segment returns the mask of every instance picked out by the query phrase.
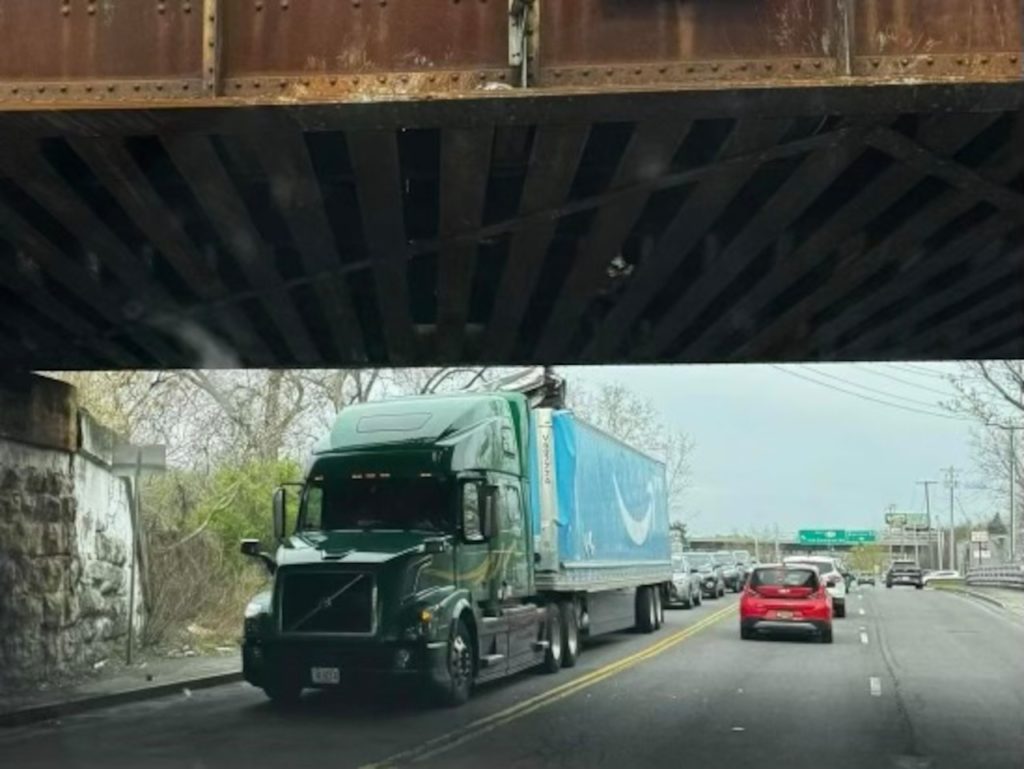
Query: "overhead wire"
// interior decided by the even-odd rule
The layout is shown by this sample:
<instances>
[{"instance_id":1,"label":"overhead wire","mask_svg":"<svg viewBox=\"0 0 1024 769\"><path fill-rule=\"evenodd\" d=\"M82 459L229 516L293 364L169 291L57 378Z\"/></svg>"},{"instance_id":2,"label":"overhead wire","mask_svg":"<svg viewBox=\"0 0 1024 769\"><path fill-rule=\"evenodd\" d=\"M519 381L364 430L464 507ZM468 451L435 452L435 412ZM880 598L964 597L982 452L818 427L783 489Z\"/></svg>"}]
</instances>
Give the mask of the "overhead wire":
<instances>
[{"instance_id":1,"label":"overhead wire","mask_svg":"<svg viewBox=\"0 0 1024 769\"><path fill-rule=\"evenodd\" d=\"M861 389L883 397L903 401L928 408L936 408L937 404L917 399L899 395L855 382L822 370L818 368L803 367L819 375L839 382L847 386Z\"/></svg>"},{"instance_id":2,"label":"overhead wire","mask_svg":"<svg viewBox=\"0 0 1024 769\"><path fill-rule=\"evenodd\" d=\"M862 368L863 372L875 376L884 378L907 386L915 388L935 394L952 397L956 394L949 390L942 390L917 383L880 371L869 366Z\"/></svg>"},{"instance_id":3,"label":"overhead wire","mask_svg":"<svg viewBox=\"0 0 1024 769\"><path fill-rule=\"evenodd\" d=\"M975 421L970 418L930 411L922 409L891 402L846 389L815 379L811 377L772 363L771 367L779 371L825 388L867 401L892 408L922 415L956 421Z\"/></svg>"}]
</instances>

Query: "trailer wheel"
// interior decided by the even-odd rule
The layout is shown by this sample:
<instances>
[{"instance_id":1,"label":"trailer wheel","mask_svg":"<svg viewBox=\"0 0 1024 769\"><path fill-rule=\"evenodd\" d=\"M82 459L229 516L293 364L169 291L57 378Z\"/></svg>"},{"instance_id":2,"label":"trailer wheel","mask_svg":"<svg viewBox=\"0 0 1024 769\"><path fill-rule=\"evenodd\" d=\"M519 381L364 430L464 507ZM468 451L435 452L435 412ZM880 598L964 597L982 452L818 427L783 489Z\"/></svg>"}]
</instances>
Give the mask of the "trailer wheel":
<instances>
[{"instance_id":1,"label":"trailer wheel","mask_svg":"<svg viewBox=\"0 0 1024 769\"><path fill-rule=\"evenodd\" d=\"M656 627L656 610L652 588L645 586L637 587L635 600L636 620L636 626L639 631L645 633L650 633L654 631Z\"/></svg>"},{"instance_id":2,"label":"trailer wheel","mask_svg":"<svg viewBox=\"0 0 1024 769\"><path fill-rule=\"evenodd\" d=\"M545 673L552 674L557 673L562 667L564 645L563 640L561 613L557 604L552 604L547 607L544 629L544 638L547 642L542 668Z\"/></svg>"},{"instance_id":3,"label":"trailer wheel","mask_svg":"<svg viewBox=\"0 0 1024 769\"><path fill-rule=\"evenodd\" d=\"M664 623L665 615L664 607L661 588L659 585L651 586L651 590L655 606L655 630L660 629Z\"/></svg>"},{"instance_id":4,"label":"trailer wheel","mask_svg":"<svg viewBox=\"0 0 1024 769\"><path fill-rule=\"evenodd\" d=\"M574 602L570 600L559 604L561 631L563 641L562 660L561 665L566 668L575 667L580 651L580 644L579 629Z\"/></svg>"}]
</instances>

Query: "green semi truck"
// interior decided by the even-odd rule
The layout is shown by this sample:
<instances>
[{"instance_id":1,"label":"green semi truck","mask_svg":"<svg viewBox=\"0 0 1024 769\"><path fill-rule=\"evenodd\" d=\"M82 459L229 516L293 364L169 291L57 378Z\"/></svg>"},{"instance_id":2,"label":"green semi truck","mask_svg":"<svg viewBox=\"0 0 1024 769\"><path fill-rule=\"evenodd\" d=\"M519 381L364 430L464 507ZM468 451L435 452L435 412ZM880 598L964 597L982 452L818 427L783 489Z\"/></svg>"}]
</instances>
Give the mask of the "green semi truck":
<instances>
[{"instance_id":1,"label":"green semi truck","mask_svg":"<svg viewBox=\"0 0 1024 769\"><path fill-rule=\"evenodd\" d=\"M246 606L242 652L244 677L278 703L295 701L307 687L334 687L369 674L416 681L449 705L465 702L476 684L537 666L550 673L575 664L585 638L634 626L647 633L661 626L663 598L672 574L663 465L580 421L564 409L533 406L524 393L495 391L409 398L352 406L342 411L327 438L316 447L304 484L276 489L272 507L276 547L268 553L257 540L242 540L242 552L261 561L272 575L272 587Z\"/></svg>"}]
</instances>

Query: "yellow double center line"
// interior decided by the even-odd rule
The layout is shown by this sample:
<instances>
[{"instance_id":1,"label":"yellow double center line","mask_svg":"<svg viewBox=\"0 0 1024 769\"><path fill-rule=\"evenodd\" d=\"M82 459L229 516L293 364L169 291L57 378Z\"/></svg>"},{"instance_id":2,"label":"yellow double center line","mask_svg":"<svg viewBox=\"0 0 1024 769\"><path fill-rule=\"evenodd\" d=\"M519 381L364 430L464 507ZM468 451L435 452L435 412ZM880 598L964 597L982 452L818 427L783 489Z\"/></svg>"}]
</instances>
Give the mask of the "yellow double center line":
<instances>
[{"instance_id":1,"label":"yellow double center line","mask_svg":"<svg viewBox=\"0 0 1024 769\"><path fill-rule=\"evenodd\" d=\"M730 605L648 647L503 710L472 722L456 731L449 732L429 740L415 747L388 757L378 762L364 765L358 769L385 769L406 763L420 762L444 753L497 728L579 692L658 655L725 618L736 613L736 606Z\"/></svg>"}]
</instances>

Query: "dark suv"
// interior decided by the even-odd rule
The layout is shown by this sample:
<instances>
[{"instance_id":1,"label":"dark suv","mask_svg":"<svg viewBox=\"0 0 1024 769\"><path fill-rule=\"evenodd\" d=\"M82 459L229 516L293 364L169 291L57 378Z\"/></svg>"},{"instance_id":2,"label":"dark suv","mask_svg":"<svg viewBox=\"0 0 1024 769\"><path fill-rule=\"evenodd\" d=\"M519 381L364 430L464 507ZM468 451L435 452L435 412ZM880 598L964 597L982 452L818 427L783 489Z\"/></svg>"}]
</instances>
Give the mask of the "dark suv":
<instances>
[{"instance_id":1,"label":"dark suv","mask_svg":"<svg viewBox=\"0 0 1024 769\"><path fill-rule=\"evenodd\" d=\"M923 589L924 585L922 568L914 561L908 560L897 560L892 562L886 575L886 587L891 588L895 585L912 585L917 589Z\"/></svg>"}]
</instances>

